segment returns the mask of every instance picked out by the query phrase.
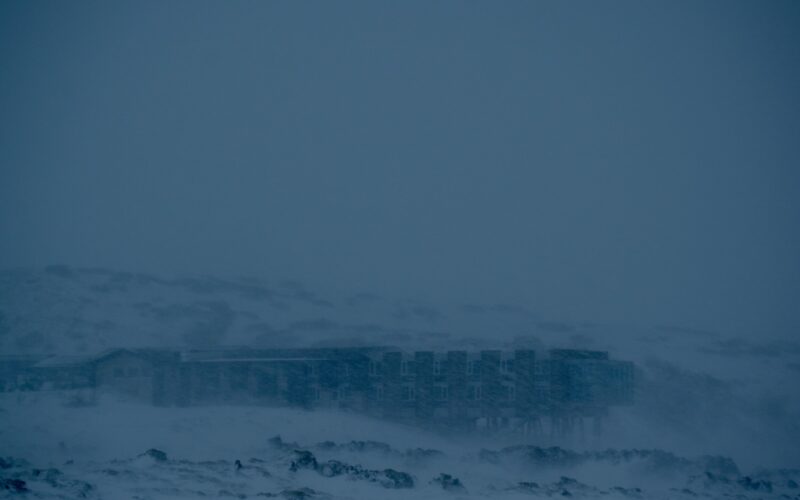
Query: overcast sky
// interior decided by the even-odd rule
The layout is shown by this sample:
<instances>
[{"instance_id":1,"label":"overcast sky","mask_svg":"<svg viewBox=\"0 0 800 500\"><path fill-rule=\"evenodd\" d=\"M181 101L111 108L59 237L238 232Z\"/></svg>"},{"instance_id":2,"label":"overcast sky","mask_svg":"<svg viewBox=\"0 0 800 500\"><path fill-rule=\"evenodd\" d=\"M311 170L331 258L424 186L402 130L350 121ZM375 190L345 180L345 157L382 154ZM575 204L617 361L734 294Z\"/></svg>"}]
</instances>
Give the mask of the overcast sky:
<instances>
[{"instance_id":1,"label":"overcast sky","mask_svg":"<svg viewBox=\"0 0 800 500\"><path fill-rule=\"evenodd\" d=\"M559 319L683 325L752 334L796 332L800 321L800 2L757 1L467 2L103 2L1 2L0 24L0 267L65 264L158 272L240 274L294 278L315 286L442 300L516 303Z\"/></svg>"}]
</instances>

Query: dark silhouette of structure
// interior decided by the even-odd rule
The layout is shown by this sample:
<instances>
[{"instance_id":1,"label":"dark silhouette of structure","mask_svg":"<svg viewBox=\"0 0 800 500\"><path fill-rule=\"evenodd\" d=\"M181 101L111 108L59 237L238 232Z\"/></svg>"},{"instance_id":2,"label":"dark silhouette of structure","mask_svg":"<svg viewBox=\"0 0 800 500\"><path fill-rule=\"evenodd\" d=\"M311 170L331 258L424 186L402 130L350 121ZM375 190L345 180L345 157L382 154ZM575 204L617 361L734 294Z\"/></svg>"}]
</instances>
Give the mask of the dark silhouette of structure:
<instances>
[{"instance_id":1,"label":"dark silhouette of structure","mask_svg":"<svg viewBox=\"0 0 800 500\"><path fill-rule=\"evenodd\" d=\"M527 432L540 432L545 419L551 432L567 434L591 418L597 430L610 406L627 404L633 401L634 370L631 362L610 360L607 352L565 349L548 350L541 359L534 350L430 351L410 352L381 347L362 348L236 349L177 351L146 349L115 349L93 357L50 357L38 360L32 358L18 359L4 372L4 389L77 388L123 393L156 405L250 404L347 409L387 419L455 428L516 426ZM9 372L16 377L10 384Z\"/></svg>"}]
</instances>

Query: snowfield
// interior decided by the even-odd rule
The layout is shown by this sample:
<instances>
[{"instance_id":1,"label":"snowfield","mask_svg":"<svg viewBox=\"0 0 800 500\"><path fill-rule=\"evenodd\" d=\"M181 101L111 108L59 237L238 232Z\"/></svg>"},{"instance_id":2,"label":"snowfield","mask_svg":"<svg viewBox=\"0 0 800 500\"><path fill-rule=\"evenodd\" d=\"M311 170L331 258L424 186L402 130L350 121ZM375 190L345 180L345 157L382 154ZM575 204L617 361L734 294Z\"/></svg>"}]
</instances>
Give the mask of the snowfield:
<instances>
[{"instance_id":1,"label":"snowfield","mask_svg":"<svg viewBox=\"0 0 800 500\"><path fill-rule=\"evenodd\" d=\"M635 405L612 409L602 436L562 441L509 434L448 435L341 412L309 412L285 408L235 407L156 408L101 394L98 406L82 407L70 395L44 392L0 393L0 495L51 498L313 498L518 498L561 496L596 498L799 498L800 442L800 342L763 331L759 336L700 330L678 325L621 325L548 318L527 307L505 304L434 304L418 299L396 299L366 292L338 293L314 291L296 282L198 276L168 278L108 270L52 266L43 270L21 269L0 272L0 353L7 354L93 354L112 347L211 348L230 346L291 347L389 345L407 349L446 349L582 348L608 350L613 358L633 361L637 368Z\"/></svg>"},{"instance_id":2,"label":"snowfield","mask_svg":"<svg viewBox=\"0 0 800 500\"><path fill-rule=\"evenodd\" d=\"M342 412L313 412L281 408L239 407L157 408L104 396L96 407L67 407L55 393L6 394L2 399L2 461L0 467L1 495L30 498L126 498L149 499L186 498L421 498L529 498L533 497L624 498L800 498L800 470L759 468L746 471L730 458L718 456L683 457L664 450L603 448L591 439L568 448L516 435L472 436L447 436Z\"/></svg>"}]
</instances>

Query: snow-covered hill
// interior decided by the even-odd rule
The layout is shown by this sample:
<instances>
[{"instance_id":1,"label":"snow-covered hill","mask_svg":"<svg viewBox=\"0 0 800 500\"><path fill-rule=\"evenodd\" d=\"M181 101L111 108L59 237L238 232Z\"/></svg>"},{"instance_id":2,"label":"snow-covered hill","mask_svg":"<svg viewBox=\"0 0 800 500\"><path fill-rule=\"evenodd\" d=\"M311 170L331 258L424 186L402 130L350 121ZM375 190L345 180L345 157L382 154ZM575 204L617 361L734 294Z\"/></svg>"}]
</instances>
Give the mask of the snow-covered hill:
<instances>
[{"instance_id":1,"label":"snow-covered hill","mask_svg":"<svg viewBox=\"0 0 800 500\"><path fill-rule=\"evenodd\" d=\"M320 292L293 281L267 281L251 277L223 278L208 276L165 277L103 269L72 268L60 265L39 269L17 269L0 271L0 346L4 353L90 353L110 347L212 347L228 345L284 346L385 344L411 348L497 348L518 345L610 349L617 357L671 358L685 368L703 368L723 373L744 360L766 359L800 373L800 340L776 338L763 331L763 342L727 336L724 332L704 331L681 326L578 323L543 317L531 307L514 304L435 304L412 298L385 297L368 291Z\"/></svg>"},{"instance_id":2,"label":"snow-covered hill","mask_svg":"<svg viewBox=\"0 0 800 500\"><path fill-rule=\"evenodd\" d=\"M350 414L269 408L225 407L171 409L148 407L106 399L93 408L66 408L46 394L27 394L24 400L0 398L5 425L0 432L5 456L0 463L0 479L9 495L13 490L26 491L38 498L137 498L146 499L191 498L423 498L500 498L563 497L621 499L662 498L800 498L800 470L743 467L728 457L703 455L685 457L664 450L618 448L590 450L516 443L513 436L443 436Z\"/></svg>"},{"instance_id":3,"label":"snow-covered hill","mask_svg":"<svg viewBox=\"0 0 800 500\"><path fill-rule=\"evenodd\" d=\"M43 269L19 269L0 272L0 349L3 354L42 353L94 353L114 346L184 348L235 345L268 346L362 345L379 344L411 349L444 349L578 347L610 350L612 357L635 361L638 371L636 405L615 409L607 425L605 437L592 446L620 449L654 449L685 456L722 455L732 457L742 468L800 468L800 400L797 389L800 384L800 341L766 336L761 340L746 340L718 332L700 331L678 326L581 323L567 322L541 316L531 308L510 304L435 304L411 298L392 298L364 291L338 294L314 290L297 282L199 276L161 277L147 274L53 266ZM335 427L313 440L372 439L358 433L345 436ZM116 450L103 459L133 457L144 449ZM165 450L176 457L189 458L184 449ZM499 443L484 443L486 448L500 449ZM297 442L308 443L313 439L296 436ZM287 434L276 428L264 434ZM571 447L574 443L545 443ZM159 441L147 446L164 447Z\"/></svg>"}]
</instances>

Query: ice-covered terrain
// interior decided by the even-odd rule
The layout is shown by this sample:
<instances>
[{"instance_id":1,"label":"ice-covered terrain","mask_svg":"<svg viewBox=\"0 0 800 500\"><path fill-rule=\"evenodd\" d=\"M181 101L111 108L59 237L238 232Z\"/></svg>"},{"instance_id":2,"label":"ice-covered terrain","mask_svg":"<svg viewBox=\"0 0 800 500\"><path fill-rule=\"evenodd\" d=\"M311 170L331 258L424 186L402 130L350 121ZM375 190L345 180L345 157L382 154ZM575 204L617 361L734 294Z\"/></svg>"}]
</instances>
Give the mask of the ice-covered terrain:
<instances>
[{"instance_id":1,"label":"ice-covered terrain","mask_svg":"<svg viewBox=\"0 0 800 500\"><path fill-rule=\"evenodd\" d=\"M233 407L185 408L156 408L104 398L97 407L65 407L51 394L40 393L2 398L2 438L4 459L0 463L0 475L5 495L27 492L28 497L53 498L488 498L574 497L584 498L800 498L800 469L745 468L726 456L684 456L656 449L595 448L588 442L573 448L521 442L519 436L440 436L412 428L339 412L310 412L288 409Z\"/></svg>"},{"instance_id":2,"label":"ice-covered terrain","mask_svg":"<svg viewBox=\"0 0 800 500\"><path fill-rule=\"evenodd\" d=\"M0 272L0 350L3 354L94 353L112 347L167 347L363 345L382 344L412 349L580 347L609 350L612 356L637 363L636 405L613 410L602 437L566 442L511 435L443 436L350 414L244 407L154 408L104 397L96 407L71 407L53 393L4 394L0 416L0 451L4 494L13 494L23 481L30 495L111 498L161 498L278 495L295 499L310 495L355 498L527 497L569 495L608 498L675 498L701 496L720 498L795 498L800 464L800 342L768 335L740 338L725 332L700 331L681 326L579 323L544 317L531 308L510 304L432 304L422 300L390 298L367 292L339 293L316 291L295 282L198 276L166 277L115 271L54 266L40 270L23 269ZM406 484L404 473L413 480L413 488L388 487Z\"/></svg>"}]
</instances>

